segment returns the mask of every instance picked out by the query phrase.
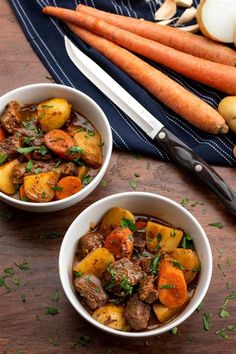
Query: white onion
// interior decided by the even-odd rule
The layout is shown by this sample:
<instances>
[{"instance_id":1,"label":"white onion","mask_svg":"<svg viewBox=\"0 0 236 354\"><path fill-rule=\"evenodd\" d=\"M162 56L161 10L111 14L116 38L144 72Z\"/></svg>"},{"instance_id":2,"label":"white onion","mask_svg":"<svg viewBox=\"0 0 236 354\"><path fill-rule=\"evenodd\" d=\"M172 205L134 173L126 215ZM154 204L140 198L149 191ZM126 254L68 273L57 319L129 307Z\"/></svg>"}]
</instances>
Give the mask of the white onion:
<instances>
[{"instance_id":1,"label":"white onion","mask_svg":"<svg viewBox=\"0 0 236 354\"><path fill-rule=\"evenodd\" d=\"M206 36L214 40L226 43L234 43L234 32L236 24L236 0L202 0L197 10L197 19L201 32Z\"/></svg>"}]
</instances>

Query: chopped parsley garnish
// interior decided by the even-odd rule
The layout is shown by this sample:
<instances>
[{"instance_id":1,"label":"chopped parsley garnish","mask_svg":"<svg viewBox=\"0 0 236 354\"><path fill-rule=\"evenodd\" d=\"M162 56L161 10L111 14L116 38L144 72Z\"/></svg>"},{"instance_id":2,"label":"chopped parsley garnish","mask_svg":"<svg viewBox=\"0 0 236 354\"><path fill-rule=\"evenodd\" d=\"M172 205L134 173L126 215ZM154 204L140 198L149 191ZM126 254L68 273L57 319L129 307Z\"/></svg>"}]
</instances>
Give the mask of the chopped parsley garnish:
<instances>
[{"instance_id":1,"label":"chopped parsley garnish","mask_svg":"<svg viewBox=\"0 0 236 354\"><path fill-rule=\"evenodd\" d=\"M43 103L42 108L47 109L52 108L55 106L44 104Z\"/></svg>"},{"instance_id":2,"label":"chopped parsley garnish","mask_svg":"<svg viewBox=\"0 0 236 354\"><path fill-rule=\"evenodd\" d=\"M97 145L100 147L103 147L104 146L104 142L101 143Z\"/></svg>"},{"instance_id":3,"label":"chopped parsley garnish","mask_svg":"<svg viewBox=\"0 0 236 354\"><path fill-rule=\"evenodd\" d=\"M172 233L170 233L171 237L175 237L176 235L176 229L172 229L174 230L170 232Z\"/></svg>"},{"instance_id":4,"label":"chopped parsley garnish","mask_svg":"<svg viewBox=\"0 0 236 354\"><path fill-rule=\"evenodd\" d=\"M101 294L101 289L98 287L96 287L95 290L95 292L99 294L100 292Z\"/></svg>"},{"instance_id":5,"label":"chopped parsley garnish","mask_svg":"<svg viewBox=\"0 0 236 354\"><path fill-rule=\"evenodd\" d=\"M72 161L76 162L79 166L85 166L85 163L79 158L76 158Z\"/></svg>"},{"instance_id":6,"label":"chopped parsley garnish","mask_svg":"<svg viewBox=\"0 0 236 354\"><path fill-rule=\"evenodd\" d=\"M184 270L184 266L179 262L175 259L173 259L173 265L178 268L182 270Z\"/></svg>"},{"instance_id":7,"label":"chopped parsley garnish","mask_svg":"<svg viewBox=\"0 0 236 354\"><path fill-rule=\"evenodd\" d=\"M183 198L180 203L182 206L186 206L189 202L189 199L187 198Z\"/></svg>"},{"instance_id":8,"label":"chopped parsley garnish","mask_svg":"<svg viewBox=\"0 0 236 354\"><path fill-rule=\"evenodd\" d=\"M230 316L229 312L223 309L221 309L219 315L221 318L229 318Z\"/></svg>"},{"instance_id":9,"label":"chopped parsley garnish","mask_svg":"<svg viewBox=\"0 0 236 354\"><path fill-rule=\"evenodd\" d=\"M216 330L216 335L219 336L220 336L224 339L229 339L229 337L225 332L225 328L221 329L217 331Z\"/></svg>"},{"instance_id":10,"label":"chopped parsley garnish","mask_svg":"<svg viewBox=\"0 0 236 354\"><path fill-rule=\"evenodd\" d=\"M68 147L66 153L68 154L72 154L70 153L74 154L78 153L83 152L83 148L82 148L78 146L74 146L72 147Z\"/></svg>"},{"instance_id":11,"label":"chopped parsley garnish","mask_svg":"<svg viewBox=\"0 0 236 354\"><path fill-rule=\"evenodd\" d=\"M24 143L28 145L29 143L35 139L35 137L31 136L26 136L24 139Z\"/></svg>"},{"instance_id":12,"label":"chopped parsley garnish","mask_svg":"<svg viewBox=\"0 0 236 354\"><path fill-rule=\"evenodd\" d=\"M194 250L195 249L192 238L190 235L186 234L187 235L184 235L181 241L181 247L187 249L185 248L192 249Z\"/></svg>"},{"instance_id":13,"label":"chopped parsley garnish","mask_svg":"<svg viewBox=\"0 0 236 354\"><path fill-rule=\"evenodd\" d=\"M63 188L59 186L55 186L50 188L53 190L56 191L62 191Z\"/></svg>"},{"instance_id":14,"label":"chopped parsley garnish","mask_svg":"<svg viewBox=\"0 0 236 354\"><path fill-rule=\"evenodd\" d=\"M171 333L174 335L177 335L178 333L178 327L175 327L171 329Z\"/></svg>"},{"instance_id":15,"label":"chopped parsley garnish","mask_svg":"<svg viewBox=\"0 0 236 354\"><path fill-rule=\"evenodd\" d=\"M4 273L6 273L8 275L14 275L15 273L14 269L12 268L14 267L8 267L10 268L6 268L4 269Z\"/></svg>"},{"instance_id":16,"label":"chopped parsley garnish","mask_svg":"<svg viewBox=\"0 0 236 354\"><path fill-rule=\"evenodd\" d=\"M92 181L94 177L93 177L89 175L85 175L87 176L83 176L82 179L82 183L83 185L87 185Z\"/></svg>"},{"instance_id":17,"label":"chopped parsley garnish","mask_svg":"<svg viewBox=\"0 0 236 354\"><path fill-rule=\"evenodd\" d=\"M83 275L83 272L79 271L77 272L75 272L75 276L79 278L80 277Z\"/></svg>"},{"instance_id":18,"label":"chopped parsley garnish","mask_svg":"<svg viewBox=\"0 0 236 354\"><path fill-rule=\"evenodd\" d=\"M20 148L16 149L17 151L18 152L22 154L27 154L33 151L37 151L44 156L45 155L48 153L48 148L47 150L46 146L42 145L43 146L36 146Z\"/></svg>"},{"instance_id":19,"label":"chopped parsley garnish","mask_svg":"<svg viewBox=\"0 0 236 354\"><path fill-rule=\"evenodd\" d=\"M204 330L209 331L211 325L212 313L204 313L203 316L203 329L206 329Z\"/></svg>"},{"instance_id":20,"label":"chopped parsley garnish","mask_svg":"<svg viewBox=\"0 0 236 354\"><path fill-rule=\"evenodd\" d=\"M94 136L95 134L94 130L88 130L86 134L90 137Z\"/></svg>"},{"instance_id":21,"label":"chopped parsley garnish","mask_svg":"<svg viewBox=\"0 0 236 354\"><path fill-rule=\"evenodd\" d=\"M163 284L165 285L160 285L159 288L162 289L168 289L175 288L175 285L169 284Z\"/></svg>"},{"instance_id":22,"label":"chopped parsley garnish","mask_svg":"<svg viewBox=\"0 0 236 354\"><path fill-rule=\"evenodd\" d=\"M133 178L129 181L129 185L133 191L134 190L137 188L137 180L134 178Z\"/></svg>"},{"instance_id":23,"label":"chopped parsley garnish","mask_svg":"<svg viewBox=\"0 0 236 354\"><path fill-rule=\"evenodd\" d=\"M220 264L217 265L217 266L221 272L223 276L226 276L226 274L223 269L223 266Z\"/></svg>"},{"instance_id":24,"label":"chopped parsley garnish","mask_svg":"<svg viewBox=\"0 0 236 354\"><path fill-rule=\"evenodd\" d=\"M161 254L157 254L159 255L154 256L154 258L153 258L151 266L152 270L152 274L156 275L158 271L157 268L158 268L158 264L161 258Z\"/></svg>"},{"instance_id":25,"label":"chopped parsley garnish","mask_svg":"<svg viewBox=\"0 0 236 354\"><path fill-rule=\"evenodd\" d=\"M46 198L46 192L44 190L41 194L41 198L44 199Z\"/></svg>"},{"instance_id":26,"label":"chopped parsley garnish","mask_svg":"<svg viewBox=\"0 0 236 354\"><path fill-rule=\"evenodd\" d=\"M224 225L220 222L217 222L208 224L210 226L215 227L221 229L223 229Z\"/></svg>"},{"instance_id":27,"label":"chopped parsley garnish","mask_svg":"<svg viewBox=\"0 0 236 354\"><path fill-rule=\"evenodd\" d=\"M54 315L59 314L59 311L57 307L51 306L53 307L47 307L45 310L45 314L48 315Z\"/></svg>"},{"instance_id":28,"label":"chopped parsley garnish","mask_svg":"<svg viewBox=\"0 0 236 354\"><path fill-rule=\"evenodd\" d=\"M223 304L219 309L220 310L219 315L222 318L229 318L230 316L229 312L225 310L226 307L229 301L234 300L236 299L236 292L232 292L232 293L226 296Z\"/></svg>"},{"instance_id":29,"label":"chopped parsley garnish","mask_svg":"<svg viewBox=\"0 0 236 354\"><path fill-rule=\"evenodd\" d=\"M158 251L160 247L160 243L162 238L162 236L159 232L157 235L157 244L154 249L154 251Z\"/></svg>"},{"instance_id":30,"label":"chopped parsley garnish","mask_svg":"<svg viewBox=\"0 0 236 354\"><path fill-rule=\"evenodd\" d=\"M236 328L235 327L234 325L230 325L226 328L230 331L232 331Z\"/></svg>"},{"instance_id":31,"label":"chopped parsley garnish","mask_svg":"<svg viewBox=\"0 0 236 354\"><path fill-rule=\"evenodd\" d=\"M126 277L124 277L120 284L120 286L123 291L125 295L129 295L132 294L133 288L133 287L130 283Z\"/></svg>"},{"instance_id":32,"label":"chopped parsley garnish","mask_svg":"<svg viewBox=\"0 0 236 354\"><path fill-rule=\"evenodd\" d=\"M90 345L91 341L92 341L90 336L87 336L83 335L81 336L80 336L79 340L72 345L71 348L71 349L75 349L81 346L86 347L88 347Z\"/></svg>"},{"instance_id":33,"label":"chopped parsley garnish","mask_svg":"<svg viewBox=\"0 0 236 354\"><path fill-rule=\"evenodd\" d=\"M122 218L120 224L121 228L125 228L126 227L130 229L132 231L136 231L136 227L135 223L131 220L124 218Z\"/></svg>"},{"instance_id":34,"label":"chopped parsley garnish","mask_svg":"<svg viewBox=\"0 0 236 354\"><path fill-rule=\"evenodd\" d=\"M33 165L33 161L31 160L29 160L26 166L25 171L26 172L30 171L32 169Z\"/></svg>"},{"instance_id":35,"label":"chopped parsley garnish","mask_svg":"<svg viewBox=\"0 0 236 354\"><path fill-rule=\"evenodd\" d=\"M108 182L104 180L103 180L101 182L101 186L105 188L106 186L107 188Z\"/></svg>"},{"instance_id":36,"label":"chopped parsley garnish","mask_svg":"<svg viewBox=\"0 0 236 354\"><path fill-rule=\"evenodd\" d=\"M56 163L55 167L57 167L61 164L62 160L59 159Z\"/></svg>"},{"instance_id":37,"label":"chopped parsley garnish","mask_svg":"<svg viewBox=\"0 0 236 354\"><path fill-rule=\"evenodd\" d=\"M15 264L20 270L25 271L30 270L30 266L29 266L28 262L24 261L21 263L15 263Z\"/></svg>"},{"instance_id":38,"label":"chopped parsley garnish","mask_svg":"<svg viewBox=\"0 0 236 354\"><path fill-rule=\"evenodd\" d=\"M17 286L21 285L20 284L20 279L19 278L15 278L11 281Z\"/></svg>"},{"instance_id":39,"label":"chopped parsley garnish","mask_svg":"<svg viewBox=\"0 0 236 354\"><path fill-rule=\"evenodd\" d=\"M38 169L35 169L34 173L35 171L35 174L37 174L42 172L42 169L40 168L36 168Z\"/></svg>"},{"instance_id":40,"label":"chopped parsley garnish","mask_svg":"<svg viewBox=\"0 0 236 354\"><path fill-rule=\"evenodd\" d=\"M199 266L192 268L192 271L195 272L200 272L201 271L201 267Z\"/></svg>"},{"instance_id":41,"label":"chopped parsley garnish","mask_svg":"<svg viewBox=\"0 0 236 354\"><path fill-rule=\"evenodd\" d=\"M0 154L0 165L1 165L7 160L8 156L7 154Z\"/></svg>"}]
</instances>

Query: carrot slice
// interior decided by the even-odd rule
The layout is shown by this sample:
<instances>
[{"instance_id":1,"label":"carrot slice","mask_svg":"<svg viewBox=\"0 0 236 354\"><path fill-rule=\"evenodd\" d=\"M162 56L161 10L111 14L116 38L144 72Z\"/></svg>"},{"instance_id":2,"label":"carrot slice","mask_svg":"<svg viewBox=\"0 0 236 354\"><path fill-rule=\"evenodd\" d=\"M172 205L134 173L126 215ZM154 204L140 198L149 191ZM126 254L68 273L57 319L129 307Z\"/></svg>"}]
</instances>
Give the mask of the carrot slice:
<instances>
[{"instance_id":1,"label":"carrot slice","mask_svg":"<svg viewBox=\"0 0 236 354\"><path fill-rule=\"evenodd\" d=\"M67 160L73 160L76 158L80 158L81 155L80 150L81 150L79 146L77 146L75 141L74 140L70 135L63 131L58 129L55 129L50 131L44 135L44 142L48 148L58 155L59 156Z\"/></svg>"},{"instance_id":2,"label":"carrot slice","mask_svg":"<svg viewBox=\"0 0 236 354\"><path fill-rule=\"evenodd\" d=\"M60 200L68 197L78 192L82 189L82 185L81 181L78 177L72 176L66 176L59 181L55 189L56 189L56 199Z\"/></svg>"},{"instance_id":3,"label":"carrot slice","mask_svg":"<svg viewBox=\"0 0 236 354\"><path fill-rule=\"evenodd\" d=\"M169 308L174 308L180 306L185 303L186 299L188 295L186 282L184 276L183 271L176 267L171 263L167 260L164 260L160 262L159 274L158 281L159 299L161 303Z\"/></svg>"},{"instance_id":4,"label":"carrot slice","mask_svg":"<svg viewBox=\"0 0 236 354\"><path fill-rule=\"evenodd\" d=\"M0 129L0 142L4 140L6 138L6 134L3 128L1 126Z\"/></svg>"},{"instance_id":5,"label":"carrot slice","mask_svg":"<svg viewBox=\"0 0 236 354\"><path fill-rule=\"evenodd\" d=\"M129 228L120 228L112 231L106 239L104 245L105 248L107 249L114 255L115 259L120 259L124 257L128 258L132 258L131 257L133 251L134 243L132 232Z\"/></svg>"},{"instance_id":6,"label":"carrot slice","mask_svg":"<svg viewBox=\"0 0 236 354\"><path fill-rule=\"evenodd\" d=\"M233 66L236 66L236 54L235 50L231 48L200 35L184 32L177 28L168 26L163 26L156 23L152 22L115 14L99 10L92 7L79 4L75 10L90 15L91 15L103 20L113 25L133 33L135 33L145 38L147 38L186 53L215 62Z\"/></svg>"}]
</instances>

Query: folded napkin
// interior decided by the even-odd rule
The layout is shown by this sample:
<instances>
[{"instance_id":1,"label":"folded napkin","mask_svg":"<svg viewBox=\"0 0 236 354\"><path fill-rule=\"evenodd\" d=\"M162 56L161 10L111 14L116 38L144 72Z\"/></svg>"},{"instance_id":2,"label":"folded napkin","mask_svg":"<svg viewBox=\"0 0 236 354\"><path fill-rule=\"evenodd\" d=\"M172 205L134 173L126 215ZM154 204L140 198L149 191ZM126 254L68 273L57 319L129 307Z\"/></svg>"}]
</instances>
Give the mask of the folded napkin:
<instances>
[{"instance_id":1,"label":"folded napkin","mask_svg":"<svg viewBox=\"0 0 236 354\"><path fill-rule=\"evenodd\" d=\"M168 160L166 153L160 148L155 146L149 138L118 108L81 73L70 60L66 52L64 44L64 35L68 33L64 25L59 21L42 14L42 7L49 5L74 9L80 3L122 15L149 20L153 20L155 11L160 7L161 0L77 0L10 0L13 8L28 40L57 83L73 87L85 93L95 100L105 113L110 123L112 129L114 146L119 149L123 149L142 154L150 154L160 159ZM203 132L192 126L149 94L144 88L140 86L96 51L87 46L80 40L69 34L80 48L116 80L148 110L172 132L207 161L213 164L229 166L236 166L236 161L232 153L233 147L236 143L236 135L229 133L225 136L213 136ZM151 63L157 68L208 103L215 108L225 95L208 87L175 73L169 69L155 63ZM199 0L194 0L194 5L197 6Z\"/></svg>"}]
</instances>

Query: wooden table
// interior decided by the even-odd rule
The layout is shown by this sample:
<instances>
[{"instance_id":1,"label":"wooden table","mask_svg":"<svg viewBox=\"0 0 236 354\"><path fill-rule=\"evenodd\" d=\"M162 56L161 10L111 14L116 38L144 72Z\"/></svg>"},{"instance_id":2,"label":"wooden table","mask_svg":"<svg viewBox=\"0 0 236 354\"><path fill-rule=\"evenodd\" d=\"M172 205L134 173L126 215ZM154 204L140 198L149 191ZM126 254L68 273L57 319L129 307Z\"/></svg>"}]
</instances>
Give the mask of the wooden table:
<instances>
[{"instance_id":1,"label":"wooden table","mask_svg":"<svg viewBox=\"0 0 236 354\"><path fill-rule=\"evenodd\" d=\"M0 287L0 353L14 354L19 353L92 353L100 354L155 353L215 353L236 354L236 329L230 332L227 327L236 324L236 300L230 301L226 309L230 312L230 319L219 318L219 308L224 302L224 298L236 288L236 264L235 251L236 247L235 220L205 187L171 163L160 162L148 157L135 158L130 154L114 150L109 169L104 179L107 183L106 187L100 185L95 192L79 204L64 211L39 215L16 210L1 203L0 208L0 277L5 274L4 269L13 267L16 274L8 277L6 282L11 289L8 293L4 286ZM208 235L214 258L214 269L211 285L205 298L203 308L200 312L196 312L180 327L177 335L167 333L159 337L137 340L126 340L104 334L90 325L76 313L63 293L58 274L58 255L62 238L70 224L78 214L93 202L108 195L122 191L130 191L129 181L135 173L140 173L137 184L137 191L147 191L161 194L178 202L186 198L186 206L200 222ZM21 85L40 82L48 82L49 75L26 40L7 1L2 0L0 19L0 95ZM235 169L216 167L216 169L229 184L236 190ZM213 313L210 331L204 330L202 324L203 313ZM59 314L51 316L45 314L45 308L55 305L59 310ZM14 263L22 264L25 260L28 264L30 270L21 270ZM224 328L230 339L225 339L215 332ZM90 336L91 341L87 347L82 346L84 336ZM225 226L221 229L208 225L219 221ZM151 164L147 170L147 162Z\"/></svg>"}]
</instances>

